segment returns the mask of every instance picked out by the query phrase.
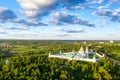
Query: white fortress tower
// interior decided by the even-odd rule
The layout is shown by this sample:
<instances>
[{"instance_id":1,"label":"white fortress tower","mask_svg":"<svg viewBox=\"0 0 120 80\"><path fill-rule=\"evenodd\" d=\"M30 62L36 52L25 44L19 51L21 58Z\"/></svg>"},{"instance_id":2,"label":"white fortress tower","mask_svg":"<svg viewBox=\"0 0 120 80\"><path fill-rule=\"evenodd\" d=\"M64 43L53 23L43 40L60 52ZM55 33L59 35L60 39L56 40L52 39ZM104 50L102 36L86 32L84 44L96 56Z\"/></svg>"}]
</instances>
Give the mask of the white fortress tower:
<instances>
[{"instance_id":1,"label":"white fortress tower","mask_svg":"<svg viewBox=\"0 0 120 80\"><path fill-rule=\"evenodd\" d=\"M88 47L87 45L85 52L87 59L89 56L89 54Z\"/></svg>"}]
</instances>

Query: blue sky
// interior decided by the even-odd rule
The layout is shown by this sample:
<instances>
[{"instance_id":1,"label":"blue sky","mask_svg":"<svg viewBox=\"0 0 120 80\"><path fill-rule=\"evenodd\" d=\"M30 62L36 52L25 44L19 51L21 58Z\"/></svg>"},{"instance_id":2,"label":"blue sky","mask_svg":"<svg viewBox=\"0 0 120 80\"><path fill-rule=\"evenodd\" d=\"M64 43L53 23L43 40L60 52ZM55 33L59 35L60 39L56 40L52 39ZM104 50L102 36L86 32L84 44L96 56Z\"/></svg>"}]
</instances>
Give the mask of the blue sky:
<instances>
[{"instance_id":1,"label":"blue sky","mask_svg":"<svg viewBox=\"0 0 120 80\"><path fill-rule=\"evenodd\" d=\"M0 3L0 39L45 39L70 40L120 40L120 0L48 0L1 0Z\"/></svg>"}]
</instances>

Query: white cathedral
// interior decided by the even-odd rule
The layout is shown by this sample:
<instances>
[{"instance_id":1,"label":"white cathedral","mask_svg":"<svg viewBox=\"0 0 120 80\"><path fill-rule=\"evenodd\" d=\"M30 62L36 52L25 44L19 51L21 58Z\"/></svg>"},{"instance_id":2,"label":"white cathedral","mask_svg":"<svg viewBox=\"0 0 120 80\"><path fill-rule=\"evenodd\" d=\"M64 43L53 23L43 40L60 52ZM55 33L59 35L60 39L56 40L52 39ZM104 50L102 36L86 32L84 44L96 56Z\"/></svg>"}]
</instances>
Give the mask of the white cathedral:
<instances>
[{"instance_id":1,"label":"white cathedral","mask_svg":"<svg viewBox=\"0 0 120 80\"><path fill-rule=\"evenodd\" d=\"M95 51L91 51L93 50L89 51L87 46L85 50L84 50L82 46L81 46L80 50L75 52L74 50L71 52L62 53L60 50L60 53L56 54L52 54L52 56L50 52L49 55L50 58L53 57L61 58L71 60L78 60L82 61L95 62L99 61L100 59L104 57L104 53L103 55L101 55Z\"/></svg>"}]
</instances>

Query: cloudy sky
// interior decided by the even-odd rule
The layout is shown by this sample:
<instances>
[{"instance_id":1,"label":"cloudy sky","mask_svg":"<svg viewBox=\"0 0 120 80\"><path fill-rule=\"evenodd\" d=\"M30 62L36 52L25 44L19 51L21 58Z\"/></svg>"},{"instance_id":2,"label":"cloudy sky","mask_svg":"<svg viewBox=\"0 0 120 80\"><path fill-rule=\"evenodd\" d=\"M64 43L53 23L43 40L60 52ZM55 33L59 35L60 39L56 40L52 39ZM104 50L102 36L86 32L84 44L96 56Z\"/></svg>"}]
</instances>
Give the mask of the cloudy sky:
<instances>
[{"instance_id":1,"label":"cloudy sky","mask_svg":"<svg viewBox=\"0 0 120 80\"><path fill-rule=\"evenodd\" d=\"M0 0L0 39L52 39L77 40L120 40L120 0Z\"/></svg>"}]
</instances>

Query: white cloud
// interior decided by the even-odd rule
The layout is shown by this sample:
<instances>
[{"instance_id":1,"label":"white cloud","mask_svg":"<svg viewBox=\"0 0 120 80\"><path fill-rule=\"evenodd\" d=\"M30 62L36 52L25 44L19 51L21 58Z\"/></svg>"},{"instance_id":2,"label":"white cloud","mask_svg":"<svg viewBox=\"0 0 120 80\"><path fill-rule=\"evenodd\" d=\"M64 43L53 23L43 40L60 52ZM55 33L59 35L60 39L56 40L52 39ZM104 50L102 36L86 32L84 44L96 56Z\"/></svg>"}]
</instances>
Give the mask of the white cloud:
<instances>
[{"instance_id":1,"label":"white cloud","mask_svg":"<svg viewBox=\"0 0 120 80\"><path fill-rule=\"evenodd\" d=\"M99 6L98 9L104 9L108 8L108 6Z\"/></svg>"},{"instance_id":2,"label":"white cloud","mask_svg":"<svg viewBox=\"0 0 120 80\"><path fill-rule=\"evenodd\" d=\"M98 0L98 3L101 3L105 0Z\"/></svg>"},{"instance_id":3,"label":"white cloud","mask_svg":"<svg viewBox=\"0 0 120 80\"><path fill-rule=\"evenodd\" d=\"M104 27L110 23L105 21L101 23L100 26L100 27Z\"/></svg>"},{"instance_id":4,"label":"white cloud","mask_svg":"<svg viewBox=\"0 0 120 80\"><path fill-rule=\"evenodd\" d=\"M107 17L111 16L112 12L111 10L105 9L99 9L93 13L103 17Z\"/></svg>"},{"instance_id":5,"label":"white cloud","mask_svg":"<svg viewBox=\"0 0 120 80\"><path fill-rule=\"evenodd\" d=\"M21 31L25 30L29 30L30 28L31 27L23 26L12 26L0 25L1 29L8 30L23 30Z\"/></svg>"},{"instance_id":6,"label":"white cloud","mask_svg":"<svg viewBox=\"0 0 120 80\"><path fill-rule=\"evenodd\" d=\"M112 5L117 4L119 0L110 0L108 4L109 6Z\"/></svg>"},{"instance_id":7,"label":"white cloud","mask_svg":"<svg viewBox=\"0 0 120 80\"><path fill-rule=\"evenodd\" d=\"M3 31L1 33L0 31L0 35L3 34L1 35L5 34L9 34L7 32Z\"/></svg>"},{"instance_id":8,"label":"white cloud","mask_svg":"<svg viewBox=\"0 0 120 80\"><path fill-rule=\"evenodd\" d=\"M120 22L120 8L116 9L114 11L107 9L98 9L98 10L93 13L97 15L98 15L104 18L110 18L111 21L116 22Z\"/></svg>"},{"instance_id":9,"label":"white cloud","mask_svg":"<svg viewBox=\"0 0 120 80\"><path fill-rule=\"evenodd\" d=\"M0 20L1 22L4 21L2 22L6 21L4 22L8 21L12 21L16 19L17 19L17 15L11 10L7 8L3 7L0 7Z\"/></svg>"},{"instance_id":10,"label":"white cloud","mask_svg":"<svg viewBox=\"0 0 120 80\"><path fill-rule=\"evenodd\" d=\"M38 10L44 8L48 6L50 6L56 2L56 0L48 0L50 1L46 0L18 0L18 1L23 8L27 10L36 10L37 9Z\"/></svg>"},{"instance_id":11,"label":"white cloud","mask_svg":"<svg viewBox=\"0 0 120 80\"><path fill-rule=\"evenodd\" d=\"M55 8L54 5L55 5L57 0L48 0L50 1L46 0L18 0L18 1L23 9L25 10L24 15L25 13L25 17L26 15L28 19L29 17L29 21L34 22L40 22L38 21L40 18L40 16L42 16L48 13L50 13L48 12L52 10L51 9Z\"/></svg>"},{"instance_id":12,"label":"white cloud","mask_svg":"<svg viewBox=\"0 0 120 80\"><path fill-rule=\"evenodd\" d=\"M79 16L65 12L57 12L53 15L52 15L50 20L49 23L51 23L55 25L60 25L71 24L75 24L82 25L90 27L95 27L95 25L90 23L89 21L81 19Z\"/></svg>"},{"instance_id":13,"label":"white cloud","mask_svg":"<svg viewBox=\"0 0 120 80\"><path fill-rule=\"evenodd\" d=\"M58 31L69 33L82 33L86 32L86 29L84 28L72 29L65 29L58 27L55 29Z\"/></svg>"}]
</instances>

